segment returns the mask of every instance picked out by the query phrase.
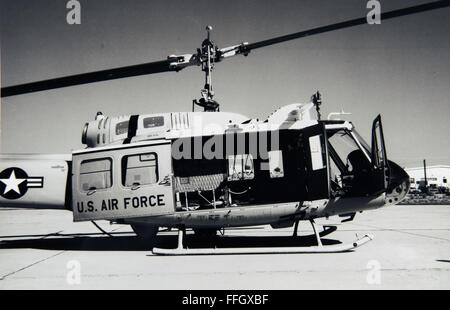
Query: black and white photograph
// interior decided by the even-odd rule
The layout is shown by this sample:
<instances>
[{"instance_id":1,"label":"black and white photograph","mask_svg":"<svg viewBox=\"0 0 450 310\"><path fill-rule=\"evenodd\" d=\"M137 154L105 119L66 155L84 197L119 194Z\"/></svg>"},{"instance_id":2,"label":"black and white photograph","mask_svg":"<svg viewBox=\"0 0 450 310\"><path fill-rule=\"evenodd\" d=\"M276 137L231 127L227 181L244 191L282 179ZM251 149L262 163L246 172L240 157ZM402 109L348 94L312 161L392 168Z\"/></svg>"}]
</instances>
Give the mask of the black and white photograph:
<instances>
[{"instance_id":1,"label":"black and white photograph","mask_svg":"<svg viewBox=\"0 0 450 310\"><path fill-rule=\"evenodd\" d=\"M230 306L270 304L272 290L450 290L450 0L129 0L0 0L0 88L0 290L142 290L185 291L170 300L176 305Z\"/></svg>"}]
</instances>

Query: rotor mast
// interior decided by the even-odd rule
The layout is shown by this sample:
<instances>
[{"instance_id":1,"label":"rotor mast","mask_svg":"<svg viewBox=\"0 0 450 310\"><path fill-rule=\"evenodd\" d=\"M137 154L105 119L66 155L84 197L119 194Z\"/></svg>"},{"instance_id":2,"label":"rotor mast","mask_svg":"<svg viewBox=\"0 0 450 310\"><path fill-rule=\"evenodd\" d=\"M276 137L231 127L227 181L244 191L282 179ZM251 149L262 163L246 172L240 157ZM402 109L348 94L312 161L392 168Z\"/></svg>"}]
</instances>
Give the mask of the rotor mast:
<instances>
[{"instance_id":1,"label":"rotor mast","mask_svg":"<svg viewBox=\"0 0 450 310\"><path fill-rule=\"evenodd\" d=\"M210 31L212 30L212 26L206 26L207 34L207 39L203 41L202 46L202 52L206 54L206 62L202 62L202 69L205 73L205 87L202 91L203 97L207 100L211 100L215 93L212 90L212 73L214 62L213 58L211 58L215 56L215 51L213 42L210 39Z\"/></svg>"},{"instance_id":2,"label":"rotor mast","mask_svg":"<svg viewBox=\"0 0 450 310\"><path fill-rule=\"evenodd\" d=\"M217 101L213 100L214 92L212 86L212 71L214 68L214 64L216 57L217 46L210 40L210 31L212 30L212 26L208 25L206 28L207 32L207 37L202 43L202 47L198 51L198 57L200 60L203 72L205 72L205 83L204 87L201 91L202 98L198 100L193 100L193 104L203 107L205 112L214 112L219 111L219 105Z\"/></svg>"}]
</instances>

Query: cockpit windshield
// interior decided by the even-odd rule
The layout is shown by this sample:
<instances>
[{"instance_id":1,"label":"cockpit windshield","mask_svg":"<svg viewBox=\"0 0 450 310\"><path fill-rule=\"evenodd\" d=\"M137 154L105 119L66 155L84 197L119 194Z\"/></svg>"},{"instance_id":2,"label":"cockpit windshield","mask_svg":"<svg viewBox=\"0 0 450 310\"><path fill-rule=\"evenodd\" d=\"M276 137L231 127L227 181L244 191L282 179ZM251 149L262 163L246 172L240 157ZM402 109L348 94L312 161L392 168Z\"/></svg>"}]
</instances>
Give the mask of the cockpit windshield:
<instances>
[{"instance_id":1,"label":"cockpit windshield","mask_svg":"<svg viewBox=\"0 0 450 310\"><path fill-rule=\"evenodd\" d=\"M360 143L358 144L355 139L352 135L350 131L346 129L340 129L327 132L331 156L333 160L341 172L352 172L360 162L369 161L366 155L368 151L363 143L367 145L363 140L356 138ZM365 149L366 150L361 149L360 145Z\"/></svg>"},{"instance_id":2,"label":"cockpit windshield","mask_svg":"<svg viewBox=\"0 0 450 310\"><path fill-rule=\"evenodd\" d=\"M354 192L359 186L366 181L371 169L370 154L370 149L366 143L357 132L349 130L345 128L338 128L340 129L327 130L329 154L330 156L330 167L332 186L336 190L341 189L346 191L347 193ZM359 182L361 184L356 184L355 182Z\"/></svg>"},{"instance_id":3,"label":"cockpit windshield","mask_svg":"<svg viewBox=\"0 0 450 310\"><path fill-rule=\"evenodd\" d=\"M371 154L371 147L369 145L355 129L354 128L351 132L359 143L361 144L367 153L367 154Z\"/></svg>"}]
</instances>

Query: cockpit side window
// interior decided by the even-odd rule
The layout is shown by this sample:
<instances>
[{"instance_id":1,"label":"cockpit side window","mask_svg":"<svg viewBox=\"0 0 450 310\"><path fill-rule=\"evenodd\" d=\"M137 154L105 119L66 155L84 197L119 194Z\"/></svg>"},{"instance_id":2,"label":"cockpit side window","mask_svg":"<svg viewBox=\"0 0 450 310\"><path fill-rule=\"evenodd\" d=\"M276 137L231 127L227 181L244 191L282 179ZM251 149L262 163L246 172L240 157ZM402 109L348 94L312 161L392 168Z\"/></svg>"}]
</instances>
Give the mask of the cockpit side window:
<instances>
[{"instance_id":1,"label":"cockpit side window","mask_svg":"<svg viewBox=\"0 0 450 310\"><path fill-rule=\"evenodd\" d=\"M371 148L358 132L356 130L352 130L352 132L351 132L354 137L360 144L361 145L368 156L370 159L371 149Z\"/></svg>"},{"instance_id":2,"label":"cockpit side window","mask_svg":"<svg viewBox=\"0 0 450 310\"><path fill-rule=\"evenodd\" d=\"M328 134L329 139L328 140L332 150L331 151L335 156L334 160L338 162L336 164L341 170L342 168L341 172L352 172L357 169L362 165L364 165L364 158L361 157L362 154L365 158L364 154L347 130L341 129L334 132Z\"/></svg>"},{"instance_id":3,"label":"cockpit side window","mask_svg":"<svg viewBox=\"0 0 450 310\"><path fill-rule=\"evenodd\" d=\"M350 133L347 129L335 129L337 130L327 131L328 139L328 147L330 159L330 174L332 189L336 192L342 192L341 195L349 194L350 195L356 195L370 192L371 168L371 164L367 155L366 146L363 145L363 142L357 143L357 138Z\"/></svg>"}]
</instances>

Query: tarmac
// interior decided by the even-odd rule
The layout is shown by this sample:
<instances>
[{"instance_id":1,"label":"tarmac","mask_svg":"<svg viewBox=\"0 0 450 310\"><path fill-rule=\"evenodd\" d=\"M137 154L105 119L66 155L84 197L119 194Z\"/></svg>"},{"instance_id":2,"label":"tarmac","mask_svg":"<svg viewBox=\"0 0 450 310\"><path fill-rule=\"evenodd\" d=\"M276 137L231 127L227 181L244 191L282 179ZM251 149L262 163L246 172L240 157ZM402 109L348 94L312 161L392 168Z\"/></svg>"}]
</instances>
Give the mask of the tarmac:
<instances>
[{"instance_id":1,"label":"tarmac","mask_svg":"<svg viewBox=\"0 0 450 310\"><path fill-rule=\"evenodd\" d=\"M158 290L189 289L209 290L214 289L289 289L450 289L450 206L443 205L425 206L390 206L357 214L353 222L339 223L343 218L318 219L317 224L337 225L337 230L323 238L324 245L350 242L368 233L374 235L374 240L350 252L327 254L256 254L234 255L164 256L153 255L150 249L136 238L128 225L111 225L104 220L96 223L111 236L104 235L90 222L73 223L70 211L0 209L0 289L154 289ZM293 228L273 230L268 226L229 229L213 241L196 239L193 234L188 234L186 241L187 247L250 247L315 245L315 239L311 237L312 230L308 222L301 222L297 238L292 237ZM176 247L177 240L176 231L159 233L159 247Z\"/></svg>"}]
</instances>

